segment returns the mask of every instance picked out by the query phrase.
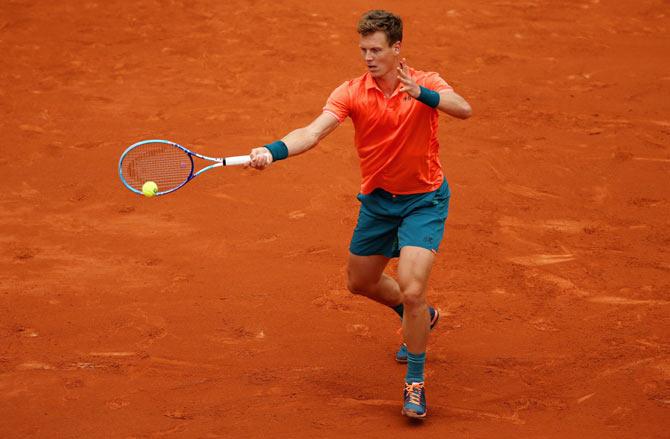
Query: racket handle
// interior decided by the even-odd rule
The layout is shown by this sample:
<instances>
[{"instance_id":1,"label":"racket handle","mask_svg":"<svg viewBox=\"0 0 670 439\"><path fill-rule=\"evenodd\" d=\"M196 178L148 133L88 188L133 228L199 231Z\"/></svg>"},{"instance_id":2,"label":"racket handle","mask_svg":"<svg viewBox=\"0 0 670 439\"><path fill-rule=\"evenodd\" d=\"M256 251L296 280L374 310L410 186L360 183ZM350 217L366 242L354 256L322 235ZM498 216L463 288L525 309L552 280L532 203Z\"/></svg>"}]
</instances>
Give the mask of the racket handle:
<instances>
[{"instance_id":1,"label":"racket handle","mask_svg":"<svg viewBox=\"0 0 670 439\"><path fill-rule=\"evenodd\" d=\"M238 156L226 157L223 162L224 165L229 166L244 165L250 162L251 159L249 155L245 155L247 156Z\"/></svg>"}]
</instances>

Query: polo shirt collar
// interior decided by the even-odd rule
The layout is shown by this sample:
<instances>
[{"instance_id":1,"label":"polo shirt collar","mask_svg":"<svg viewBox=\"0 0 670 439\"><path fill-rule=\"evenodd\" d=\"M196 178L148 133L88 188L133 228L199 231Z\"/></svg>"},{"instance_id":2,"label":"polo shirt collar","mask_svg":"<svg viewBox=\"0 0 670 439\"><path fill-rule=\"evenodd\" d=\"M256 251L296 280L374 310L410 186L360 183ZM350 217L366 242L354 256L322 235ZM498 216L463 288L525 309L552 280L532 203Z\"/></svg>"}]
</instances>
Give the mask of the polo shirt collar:
<instances>
[{"instance_id":1,"label":"polo shirt collar","mask_svg":"<svg viewBox=\"0 0 670 439\"><path fill-rule=\"evenodd\" d=\"M383 93L369 72L366 72L365 75L364 82L366 91L372 88L376 88L378 90ZM399 83L396 89L391 96L392 97L396 96L399 92L398 91L400 85ZM412 70L409 71L411 75L415 72Z\"/></svg>"},{"instance_id":2,"label":"polo shirt collar","mask_svg":"<svg viewBox=\"0 0 670 439\"><path fill-rule=\"evenodd\" d=\"M373 78L369 72L366 72L365 75L365 86L366 90L371 88L375 88L379 89L379 88Z\"/></svg>"}]
</instances>

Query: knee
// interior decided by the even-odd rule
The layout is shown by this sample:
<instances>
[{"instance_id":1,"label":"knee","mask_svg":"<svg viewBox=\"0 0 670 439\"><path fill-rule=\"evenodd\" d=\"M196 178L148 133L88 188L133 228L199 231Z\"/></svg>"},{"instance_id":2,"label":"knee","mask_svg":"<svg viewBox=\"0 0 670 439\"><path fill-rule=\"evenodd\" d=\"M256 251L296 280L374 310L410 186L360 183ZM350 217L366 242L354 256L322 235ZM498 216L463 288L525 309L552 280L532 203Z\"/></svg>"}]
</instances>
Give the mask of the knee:
<instances>
[{"instance_id":1,"label":"knee","mask_svg":"<svg viewBox=\"0 0 670 439\"><path fill-rule=\"evenodd\" d=\"M422 288L418 286L411 286L403 290L403 303L405 307L410 308L415 308L427 305L425 295Z\"/></svg>"},{"instance_id":2,"label":"knee","mask_svg":"<svg viewBox=\"0 0 670 439\"><path fill-rule=\"evenodd\" d=\"M352 294L359 295L365 295L370 290L370 286L363 282L350 276L349 276L347 280L347 288Z\"/></svg>"}]
</instances>

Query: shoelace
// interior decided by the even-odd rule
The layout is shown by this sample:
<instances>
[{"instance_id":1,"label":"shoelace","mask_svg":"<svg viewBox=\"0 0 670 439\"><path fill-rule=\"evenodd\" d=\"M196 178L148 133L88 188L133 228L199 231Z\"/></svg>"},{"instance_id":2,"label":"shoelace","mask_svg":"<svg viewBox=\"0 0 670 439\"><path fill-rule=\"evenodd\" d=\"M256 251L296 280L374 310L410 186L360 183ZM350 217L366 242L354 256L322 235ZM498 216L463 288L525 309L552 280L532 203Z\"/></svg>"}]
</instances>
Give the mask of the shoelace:
<instances>
[{"instance_id":1,"label":"shoelace","mask_svg":"<svg viewBox=\"0 0 670 439\"><path fill-rule=\"evenodd\" d=\"M424 383L420 382L415 382L413 383L405 383L405 389L408 394L409 402L416 405L421 405L421 397L424 386Z\"/></svg>"}]
</instances>

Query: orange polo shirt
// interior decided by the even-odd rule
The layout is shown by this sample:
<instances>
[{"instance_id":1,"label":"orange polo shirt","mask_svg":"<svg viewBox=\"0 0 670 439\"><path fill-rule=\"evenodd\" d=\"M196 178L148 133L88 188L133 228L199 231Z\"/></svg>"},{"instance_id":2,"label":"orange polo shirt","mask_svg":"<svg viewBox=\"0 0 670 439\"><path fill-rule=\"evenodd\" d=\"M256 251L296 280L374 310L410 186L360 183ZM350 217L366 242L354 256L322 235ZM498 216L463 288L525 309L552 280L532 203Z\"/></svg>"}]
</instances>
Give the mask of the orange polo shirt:
<instances>
[{"instance_id":1,"label":"orange polo shirt","mask_svg":"<svg viewBox=\"0 0 670 439\"><path fill-rule=\"evenodd\" d=\"M439 158L438 125L438 111L418 101L407 94L396 89L391 97L387 98L367 71L364 75L343 83L331 93L323 110L335 116L341 124L347 117L351 117L355 128L355 144L360 160L360 166L362 178L361 193L368 194L378 187L394 194L409 194L430 192L439 188L444 178ZM438 92L453 89L436 73L410 69L409 73L417 84Z\"/></svg>"}]
</instances>

